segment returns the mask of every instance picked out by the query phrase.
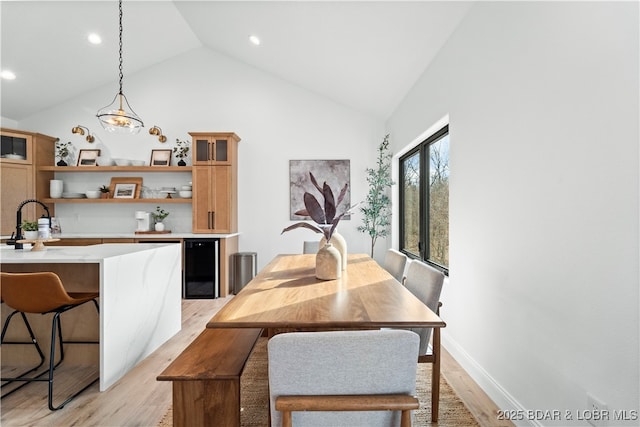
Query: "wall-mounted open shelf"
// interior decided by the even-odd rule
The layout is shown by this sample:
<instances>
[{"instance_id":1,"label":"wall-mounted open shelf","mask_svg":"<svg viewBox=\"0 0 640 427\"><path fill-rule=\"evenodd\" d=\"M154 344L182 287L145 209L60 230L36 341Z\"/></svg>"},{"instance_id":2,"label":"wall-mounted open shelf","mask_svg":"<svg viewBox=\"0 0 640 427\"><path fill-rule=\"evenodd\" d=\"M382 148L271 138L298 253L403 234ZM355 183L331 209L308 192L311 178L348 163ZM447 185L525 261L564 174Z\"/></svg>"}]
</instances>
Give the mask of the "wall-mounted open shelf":
<instances>
[{"instance_id":1,"label":"wall-mounted open shelf","mask_svg":"<svg viewBox=\"0 0 640 427\"><path fill-rule=\"evenodd\" d=\"M162 167L154 166L155 167L147 166L42 166L38 167L38 171L68 172L148 172L192 172L192 166L166 166Z\"/></svg>"},{"instance_id":2,"label":"wall-mounted open shelf","mask_svg":"<svg viewBox=\"0 0 640 427\"><path fill-rule=\"evenodd\" d=\"M169 199L165 198L139 198L135 199L121 198L97 199L79 198L47 198L42 200L45 203L53 203L57 204L66 203L75 203L73 204L82 203L146 203L179 204L192 203L192 198L173 198Z\"/></svg>"}]
</instances>

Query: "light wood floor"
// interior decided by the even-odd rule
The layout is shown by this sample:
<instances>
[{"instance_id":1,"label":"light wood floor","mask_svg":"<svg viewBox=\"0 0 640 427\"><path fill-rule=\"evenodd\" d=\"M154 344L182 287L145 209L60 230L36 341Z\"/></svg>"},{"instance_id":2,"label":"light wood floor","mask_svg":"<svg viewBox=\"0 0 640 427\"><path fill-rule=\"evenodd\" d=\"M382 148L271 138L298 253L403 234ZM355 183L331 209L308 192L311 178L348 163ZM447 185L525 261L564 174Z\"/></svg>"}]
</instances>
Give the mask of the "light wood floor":
<instances>
[{"instance_id":1,"label":"light wood floor","mask_svg":"<svg viewBox=\"0 0 640 427\"><path fill-rule=\"evenodd\" d=\"M61 410L53 412L48 410L46 400L46 383L32 383L2 400L0 409L2 413L0 423L3 427L14 426L98 426L103 427L146 426L155 427L171 404L171 383L155 381L156 377L203 329L207 322L229 299L221 298L216 300L183 300L182 330L175 336L137 366L107 391L100 393L97 384L91 387ZM442 366L443 375L479 421L482 426L513 426L496 420L497 407L493 403L468 376L448 353L444 350ZM58 391L64 393L65 383L61 382ZM62 371L61 379L66 372Z\"/></svg>"}]
</instances>

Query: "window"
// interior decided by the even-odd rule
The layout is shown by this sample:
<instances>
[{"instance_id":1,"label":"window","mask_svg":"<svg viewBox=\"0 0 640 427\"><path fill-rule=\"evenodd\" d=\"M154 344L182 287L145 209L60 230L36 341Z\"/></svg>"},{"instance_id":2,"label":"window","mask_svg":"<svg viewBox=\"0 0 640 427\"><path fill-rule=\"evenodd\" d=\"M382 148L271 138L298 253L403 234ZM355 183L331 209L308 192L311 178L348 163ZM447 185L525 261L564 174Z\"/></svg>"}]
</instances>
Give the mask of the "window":
<instances>
[{"instance_id":1,"label":"window","mask_svg":"<svg viewBox=\"0 0 640 427\"><path fill-rule=\"evenodd\" d=\"M420 259L443 270L448 274L449 260L449 137L448 126L445 126L402 157L400 159L400 249L412 257Z\"/></svg>"}]
</instances>

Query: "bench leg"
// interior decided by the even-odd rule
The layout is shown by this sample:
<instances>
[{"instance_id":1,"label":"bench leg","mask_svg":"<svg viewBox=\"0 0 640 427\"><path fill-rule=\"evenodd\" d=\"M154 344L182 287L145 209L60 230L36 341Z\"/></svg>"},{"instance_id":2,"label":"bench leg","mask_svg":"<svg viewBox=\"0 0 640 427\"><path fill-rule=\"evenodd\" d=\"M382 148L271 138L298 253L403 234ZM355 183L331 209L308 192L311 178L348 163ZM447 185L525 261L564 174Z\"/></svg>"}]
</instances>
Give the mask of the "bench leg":
<instances>
[{"instance_id":1,"label":"bench leg","mask_svg":"<svg viewBox=\"0 0 640 427\"><path fill-rule=\"evenodd\" d=\"M182 381L173 381L173 427L181 427L240 426L240 379L224 380Z\"/></svg>"}]
</instances>

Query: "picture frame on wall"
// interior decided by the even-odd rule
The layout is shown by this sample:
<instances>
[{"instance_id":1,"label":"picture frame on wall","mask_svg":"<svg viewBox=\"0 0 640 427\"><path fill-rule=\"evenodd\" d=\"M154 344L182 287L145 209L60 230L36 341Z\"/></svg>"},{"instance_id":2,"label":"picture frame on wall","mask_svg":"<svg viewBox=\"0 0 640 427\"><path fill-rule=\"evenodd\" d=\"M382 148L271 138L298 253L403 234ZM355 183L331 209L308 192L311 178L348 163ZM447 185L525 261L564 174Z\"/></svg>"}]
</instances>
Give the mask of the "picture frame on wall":
<instances>
[{"instance_id":1,"label":"picture frame on wall","mask_svg":"<svg viewBox=\"0 0 640 427\"><path fill-rule=\"evenodd\" d=\"M166 167L170 166L172 153L172 149L153 149L152 152L150 162L150 166L155 167Z\"/></svg>"},{"instance_id":2,"label":"picture frame on wall","mask_svg":"<svg viewBox=\"0 0 640 427\"><path fill-rule=\"evenodd\" d=\"M290 220L310 220L311 217L296 215L297 212L305 208L303 197L305 192L309 192L318 195L317 190L311 182L309 173L313 173L320 185L327 183L334 193L334 197L337 197L340 190L346 183L348 185L344 198L341 204L338 208L338 213L351 206L350 175L350 159L339 160L290 160L289 165L290 187ZM350 220L350 215L346 214L341 220Z\"/></svg>"},{"instance_id":3,"label":"picture frame on wall","mask_svg":"<svg viewBox=\"0 0 640 427\"><path fill-rule=\"evenodd\" d=\"M99 149L80 149L78 155L77 166L97 166L97 158L99 157L101 150Z\"/></svg>"},{"instance_id":4,"label":"picture frame on wall","mask_svg":"<svg viewBox=\"0 0 640 427\"><path fill-rule=\"evenodd\" d=\"M110 193L115 200L115 198L122 199L138 199L140 196L142 185L142 177L112 177L110 185Z\"/></svg>"}]
</instances>

